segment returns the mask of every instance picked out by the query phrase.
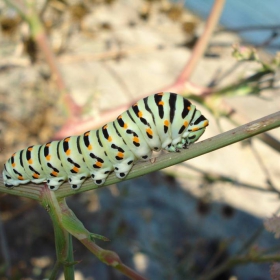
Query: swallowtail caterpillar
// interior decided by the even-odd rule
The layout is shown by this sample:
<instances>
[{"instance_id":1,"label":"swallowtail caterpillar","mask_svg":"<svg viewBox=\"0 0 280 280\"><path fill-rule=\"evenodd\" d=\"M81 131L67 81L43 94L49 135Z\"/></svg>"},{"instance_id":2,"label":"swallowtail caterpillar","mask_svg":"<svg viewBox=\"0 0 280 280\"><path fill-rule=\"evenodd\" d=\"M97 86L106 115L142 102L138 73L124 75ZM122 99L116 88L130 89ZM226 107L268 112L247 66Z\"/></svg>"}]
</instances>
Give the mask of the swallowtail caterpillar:
<instances>
[{"instance_id":1,"label":"swallowtail caterpillar","mask_svg":"<svg viewBox=\"0 0 280 280\"><path fill-rule=\"evenodd\" d=\"M50 190L57 190L67 179L73 190L79 189L85 180L91 176L96 185L103 185L110 172L114 171L117 177L123 179L129 172L136 160L150 160L153 151L164 149L170 152L175 152L186 147L197 140L204 132L209 122L191 102L181 96L174 93L164 92L149 96L139 101L111 122L96 130L90 130L79 136L67 137L60 141L54 141L41 145L35 145L14 153L4 165L3 175L5 186L9 188L30 182L39 183L46 182Z\"/></svg>"}]
</instances>

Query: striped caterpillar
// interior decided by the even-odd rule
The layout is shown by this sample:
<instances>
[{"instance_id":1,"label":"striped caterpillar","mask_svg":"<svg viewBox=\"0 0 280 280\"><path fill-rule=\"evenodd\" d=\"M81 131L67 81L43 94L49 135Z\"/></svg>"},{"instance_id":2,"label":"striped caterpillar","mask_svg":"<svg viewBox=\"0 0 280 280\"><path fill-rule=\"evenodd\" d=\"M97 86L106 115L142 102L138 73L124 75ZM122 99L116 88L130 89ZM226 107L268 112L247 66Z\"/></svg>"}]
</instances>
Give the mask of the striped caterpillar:
<instances>
[{"instance_id":1,"label":"striped caterpillar","mask_svg":"<svg viewBox=\"0 0 280 280\"><path fill-rule=\"evenodd\" d=\"M30 182L39 183L46 182L50 190L57 190L67 179L73 189L79 189L87 177L91 176L97 185L103 185L110 172L114 171L117 177L121 179L125 178L137 159L148 160L152 157L152 151L157 151L164 149L170 152L176 152L194 142L203 134L209 122L191 102L181 96L174 93L165 92L149 96L139 101L122 114L118 116L116 120L105 125L101 129L87 131L83 135L67 137L60 141L54 141L41 145L35 145L14 153L4 165L3 175L5 186L9 188Z\"/></svg>"}]
</instances>

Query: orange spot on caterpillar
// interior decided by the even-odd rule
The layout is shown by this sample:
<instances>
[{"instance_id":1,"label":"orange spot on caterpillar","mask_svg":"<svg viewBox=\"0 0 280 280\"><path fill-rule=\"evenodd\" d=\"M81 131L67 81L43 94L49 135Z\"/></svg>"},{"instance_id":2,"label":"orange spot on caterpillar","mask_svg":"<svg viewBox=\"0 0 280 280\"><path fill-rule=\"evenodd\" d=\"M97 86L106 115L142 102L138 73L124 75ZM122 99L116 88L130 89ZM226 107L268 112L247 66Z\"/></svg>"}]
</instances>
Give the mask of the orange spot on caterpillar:
<instances>
[{"instance_id":1,"label":"orange spot on caterpillar","mask_svg":"<svg viewBox=\"0 0 280 280\"><path fill-rule=\"evenodd\" d=\"M111 136L109 136L107 140L110 142L112 142L112 140L113 140Z\"/></svg>"},{"instance_id":2,"label":"orange spot on caterpillar","mask_svg":"<svg viewBox=\"0 0 280 280\"><path fill-rule=\"evenodd\" d=\"M140 110L138 113L138 117L141 118L142 118L143 114Z\"/></svg>"},{"instance_id":3,"label":"orange spot on caterpillar","mask_svg":"<svg viewBox=\"0 0 280 280\"><path fill-rule=\"evenodd\" d=\"M29 146L28 151L32 151L33 149L34 148L30 147Z\"/></svg>"},{"instance_id":4,"label":"orange spot on caterpillar","mask_svg":"<svg viewBox=\"0 0 280 280\"><path fill-rule=\"evenodd\" d=\"M12 162L12 167L15 167L16 165L15 161L13 164Z\"/></svg>"},{"instance_id":5,"label":"orange spot on caterpillar","mask_svg":"<svg viewBox=\"0 0 280 280\"><path fill-rule=\"evenodd\" d=\"M46 147L48 147L52 144L50 143L48 143L47 142Z\"/></svg>"},{"instance_id":6,"label":"orange spot on caterpillar","mask_svg":"<svg viewBox=\"0 0 280 280\"><path fill-rule=\"evenodd\" d=\"M199 130L199 128L197 127L196 127L192 128L192 130L193 132Z\"/></svg>"},{"instance_id":7,"label":"orange spot on caterpillar","mask_svg":"<svg viewBox=\"0 0 280 280\"><path fill-rule=\"evenodd\" d=\"M122 116L120 114L117 119L122 119Z\"/></svg>"},{"instance_id":8,"label":"orange spot on caterpillar","mask_svg":"<svg viewBox=\"0 0 280 280\"><path fill-rule=\"evenodd\" d=\"M163 92L158 93L156 94L162 96L163 94Z\"/></svg>"},{"instance_id":9,"label":"orange spot on caterpillar","mask_svg":"<svg viewBox=\"0 0 280 280\"><path fill-rule=\"evenodd\" d=\"M206 120L203 125L205 127L209 125L209 121L207 120Z\"/></svg>"},{"instance_id":10,"label":"orange spot on caterpillar","mask_svg":"<svg viewBox=\"0 0 280 280\"><path fill-rule=\"evenodd\" d=\"M64 139L65 142L69 142L70 141L70 137L68 137Z\"/></svg>"},{"instance_id":11,"label":"orange spot on caterpillar","mask_svg":"<svg viewBox=\"0 0 280 280\"><path fill-rule=\"evenodd\" d=\"M123 127L123 128L127 129L126 128L129 126L125 123Z\"/></svg>"},{"instance_id":12,"label":"orange spot on caterpillar","mask_svg":"<svg viewBox=\"0 0 280 280\"><path fill-rule=\"evenodd\" d=\"M71 169L77 173L79 172L79 168L75 166Z\"/></svg>"},{"instance_id":13,"label":"orange spot on caterpillar","mask_svg":"<svg viewBox=\"0 0 280 280\"><path fill-rule=\"evenodd\" d=\"M54 171L53 170L51 174L55 177L57 177L58 173L59 172Z\"/></svg>"},{"instance_id":14,"label":"orange spot on caterpillar","mask_svg":"<svg viewBox=\"0 0 280 280\"><path fill-rule=\"evenodd\" d=\"M71 150L69 148L66 152L67 155L70 155L71 154Z\"/></svg>"},{"instance_id":15,"label":"orange spot on caterpillar","mask_svg":"<svg viewBox=\"0 0 280 280\"><path fill-rule=\"evenodd\" d=\"M164 103L163 100L162 102L161 100L158 104L158 105L162 105L163 107Z\"/></svg>"},{"instance_id":16,"label":"orange spot on caterpillar","mask_svg":"<svg viewBox=\"0 0 280 280\"><path fill-rule=\"evenodd\" d=\"M165 120L164 123L165 126L169 126L169 121L167 120Z\"/></svg>"},{"instance_id":17,"label":"orange spot on caterpillar","mask_svg":"<svg viewBox=\"0 0 280 280\"><path fill-rule=\"evenodd\" d=\"M119 158L123 158L124 156L124 154L122 152L118 152L117 155Z\"/></svg>"},{"instance_id":18,"label":"orange spot on caterpillar","mask_svg":"<svg viewBox=\"0 0 280 280\"><path fill-rule=\"evenodd\" d=\"M139 138L135 136L134 138L133 136L133 142L139 143Z\"/></svg>"},{"instance_id":19,"label":"orange spot on caterpillar","mask_svg":"<svg viewBox=\"0 0 280 280\"><path fill-rule=\"evenodd\" d=\"M19 181L20 180L24 180L23 176L18 176Z\"/></svg>"},{"instance_id":20,"label":"orange spot on caterpillar","mask_svg":"<svg viewBox=\"0 0 280 280\"><path fill-rule=\"evenodd\" d=\"M32 164L33 162L32 158L31 160L30 158L28 161L29 164Z\"/></svg>"},{"instance_id":21,"label":"orange spot on caterpillar","mask_svg":"<svg viewBox=\"0 0 280 280\"><path fill-rule=\"evenodd\" d=\"M84 134L85 136L89 136L90 132L89 131Z\"/></svg>"},{"instance_id":22,"label":"orange spot on caterpillar","mask_svg":"<svg viewBox=\"0 0 280 280\"><path fill-rule=\"evenodd\" d=\"M39 177L39 175L35 173L31 176L34 178L38 179Z\"/></svg>"},{"instance_id":23,"label":"orange spot on caterpillar","mask_svg":"<svg viewBox=\"0 0 280 280\"><path fill-rule=\"evenodd\" d=\"M189 110L191 110L191 107L189 106L186 108Z\"/></svg>"},{"instance_id":24,"label":"orange spot on caterpillar","mask_svg":"<svg viewBox=\"0 0 280 280\"><path fill-rule=\"evenodd\" d=\"M50 161L51 157L50 153L49 155L46 156L47 161Z\"/></svg>"},{"instance_id":25,"label":"orange spot on caterpillar","mask_svg":"<svg viewBox=\"0 0 280 280\"><path fill-rule=\"evenodd\" d=\"M146 131L149 135L153 135L153 131L149 128L147 128Z\"/></svg>"},{"instance_id":26,"label":"orange spot on caterpillar","mask_svg":"<svg viewBox=\"0 0 280 280\"><path fill-rule=\"evenodd\" d=\"M98 161L94 164L97 165L95 166L102 167L102 163Z\"/></svg>"},{"instance_id":27,"label":"orange spot on caterpillar","mask_svg":"<svg viewBox=\"0 0 280 280\"><path fill-rule=\"evenodd\" d=\"M88 150L92 150L92 145L90 144L87 148Z\"/></svg>"},{"instance_id":28,"label":"orange spot on caterpillar","mask_svg":"<svg viewBox=\"0 0 280 280\"><path fill-rule=\"evenodd\" d=\"M104 130L108 128L108 125L107 124L103 126L102 129L104 129Z\"/></svg>"}]
</instances>

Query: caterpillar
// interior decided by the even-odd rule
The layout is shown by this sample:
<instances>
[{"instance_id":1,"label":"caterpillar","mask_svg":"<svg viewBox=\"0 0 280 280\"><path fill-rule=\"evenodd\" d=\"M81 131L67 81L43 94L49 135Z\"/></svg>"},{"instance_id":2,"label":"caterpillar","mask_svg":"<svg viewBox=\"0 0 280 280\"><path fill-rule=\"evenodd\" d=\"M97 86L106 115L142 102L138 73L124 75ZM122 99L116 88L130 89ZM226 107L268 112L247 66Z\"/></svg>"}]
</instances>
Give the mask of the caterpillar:
<instances>
[{"instance_id":1,"label":"caterpillar","mask_svg":"<svg viewBox=\"0 0 280 280\"><path fill-rule=\"evenodd\" d=\"M122 114L118 116L116 120L104 125L100 129L88 131L79 136L66 137L62 140L49 142L43 145L34 145L13 154L4 165L3 175L5 187L11 188L28 182L39 183L46 182L50 190L57 190L67 179L73 190L79 189L85 180L91 176L96 185L103 185L110 172L114 171L116 176L121 179L125 178L136 160L150 160L153 151L164 149L170 152L177 152L198 140L210 123L190 101L175 93L161 92L147 97L139 101Z\"/></svg>"}]
</instances>

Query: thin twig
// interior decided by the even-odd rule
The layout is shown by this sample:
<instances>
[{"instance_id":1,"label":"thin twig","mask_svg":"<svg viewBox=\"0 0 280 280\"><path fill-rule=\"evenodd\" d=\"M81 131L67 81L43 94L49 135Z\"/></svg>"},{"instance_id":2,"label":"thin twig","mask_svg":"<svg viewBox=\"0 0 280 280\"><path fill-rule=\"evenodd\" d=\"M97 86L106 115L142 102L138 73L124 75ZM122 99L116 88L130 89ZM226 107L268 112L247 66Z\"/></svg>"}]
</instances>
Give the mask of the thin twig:
<instances>
[{"instance_id":1,"label":"thin twig","mask_svg":"<svg viewBox=\"0 0 280 280\"><path fill-rule=\"evenodd\" d=\"M88 239L80 239L81 243L86 246L87 250L88 249L100 259L100 260L108 265L112 266L116 269L118 270L131 279L136 280L147 280L147 279L138 274L138 273L122 263L119 257L115 252L107 250L101 249L97 244L92 241Z\"/></svg>"},{"instance_id":2,"label":"thin twig","mask_svg":"<svg viewBox=\"0 0 280 280\"><path fill-rule=\"evenodd\" d=\"M190 78L193 73L196 66L204 53L213 32L218 22L226 0L216 0L211 11L206 23L206 27L203 33L199 39L195 46L192 54L184 69L182 71L176 80L175 83L163 91L168 91L168 88L175 89L179 91L183 89L186 82L188 82ZM207 95L211 92L208 89L203 95Z\"/></svg>"},{"instance_id":3,"label":"thin twig","mask_svg":"<svg viewBox=\"0 0 280 280\"><path fill-rule=\"evenodd\" d=\"M264 192L271 192L280 195L280 191L279 191L275 188L271 189L270 184L267 189L261 186L254 185L239 181L236 180L228 176L223 175L216 173L211 172L206 172L203 170L199 168L190 165L190 164L185 163L181 164L185 167L193 170L200 173L205 181L209 180L211 184L212 181L217 182L227 182L232 183L233 186L248 188L248 189L253 190ZM182 176L182 174L176 174L176 178Z\"/></svg>"},{"instance_id":4,"label":"thin twig","mask_svg":"<svg viewBox=\"0 0 280 280\"><path fill-rule=\"evenodd\" d=\"M39 17L38 13L35 9L35 1L26 2L25 5L21 5L20 1L5 0L6 4L11 7L15 8L21 17L29 24L31 35L37 44L44 55L47 63L49 65L50 71L55 81L60 93L60 97L63 101L63 106L66 110L70 118L77 116L81 111L81 107L76 104L72 98L66 87L65 83L58 66L54 55L49 43L47 36L45 32L44 27Z\"/></svg>"},{"instance_id":5,"label":"thin twig","mask_svg":"<svg viewBox=\"0 0 280 280\"><path fill-rule=\"evenodd\" d=\"M218 276L218 275L234 266L253 262L256 263L264 263L279 262L280 260L280 255L276 254L277 255L270 255L266 256L260 255L255 256L253 255L248 255L240 257L233 257L229 259L224 263L211 272L207 272L207 275L204 275L198 278L198 280L211 280Z\"/></svg>"}]
</instances>

